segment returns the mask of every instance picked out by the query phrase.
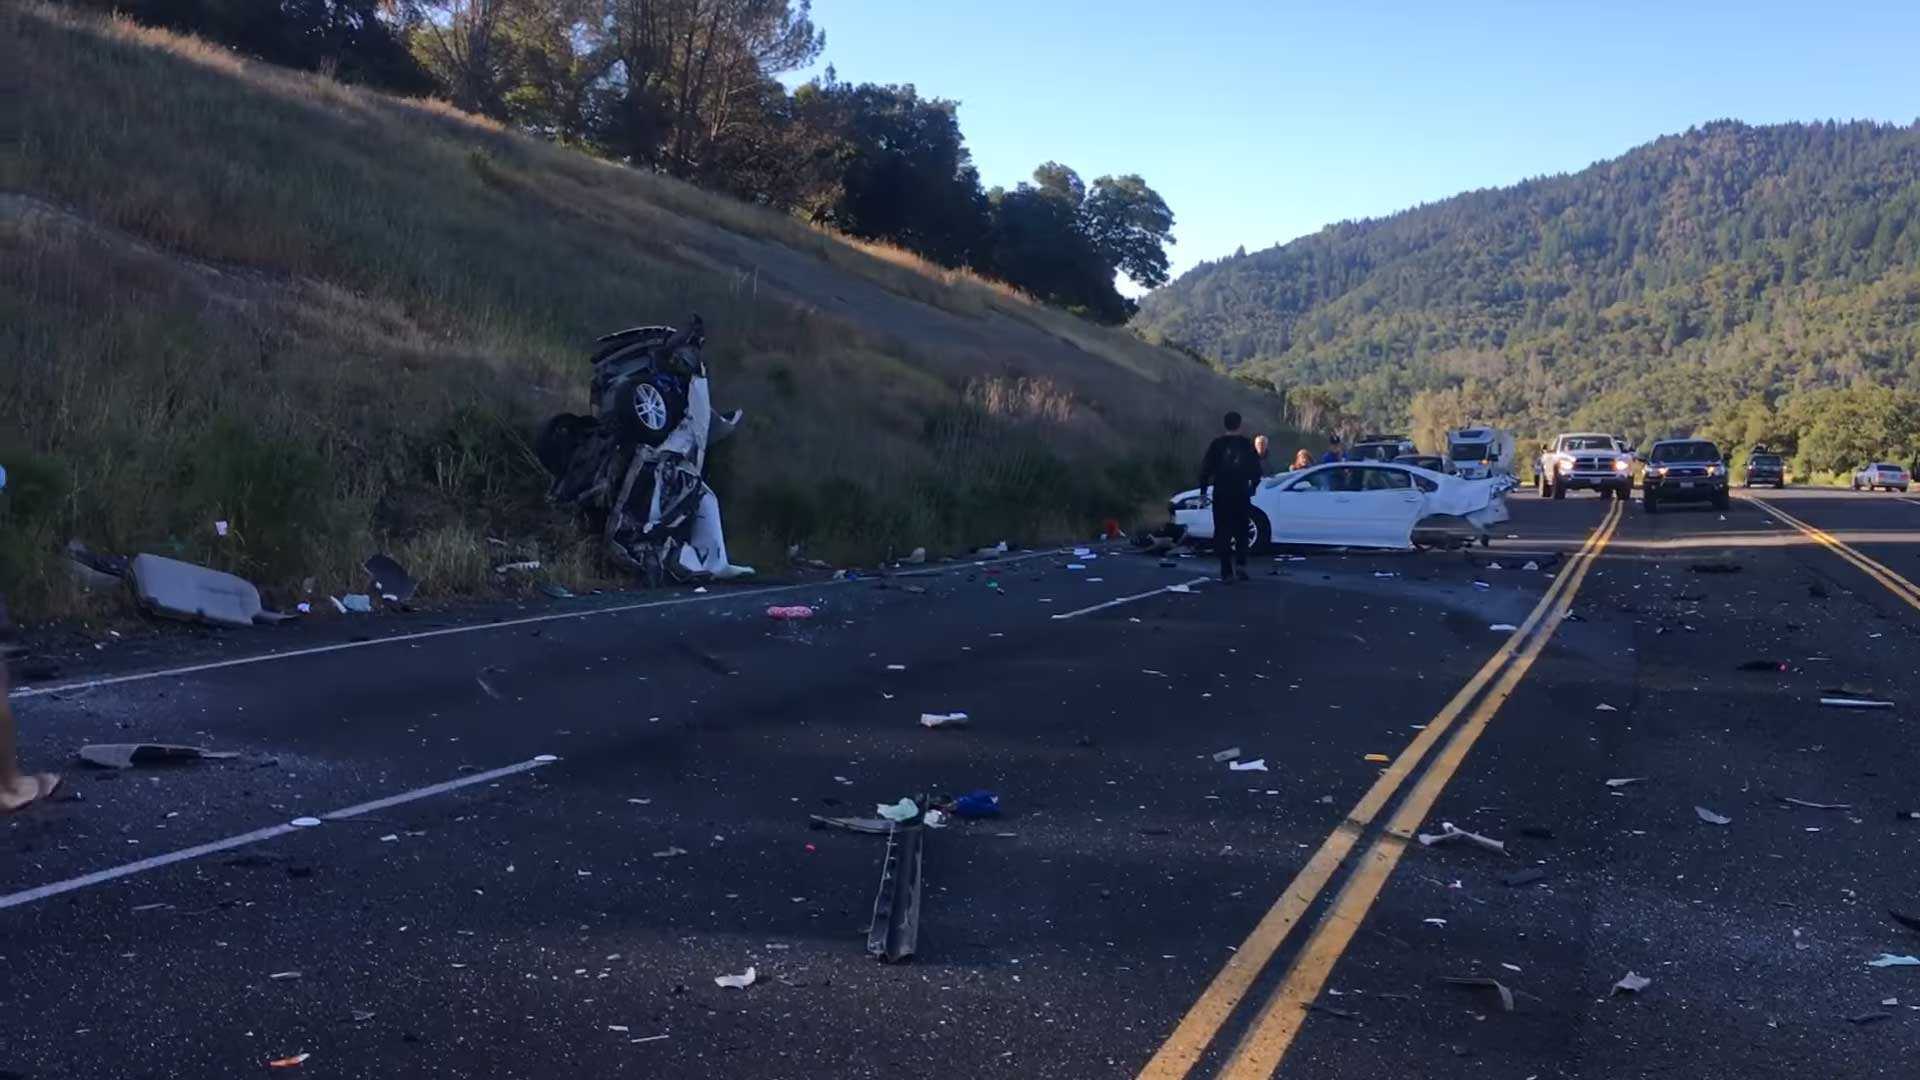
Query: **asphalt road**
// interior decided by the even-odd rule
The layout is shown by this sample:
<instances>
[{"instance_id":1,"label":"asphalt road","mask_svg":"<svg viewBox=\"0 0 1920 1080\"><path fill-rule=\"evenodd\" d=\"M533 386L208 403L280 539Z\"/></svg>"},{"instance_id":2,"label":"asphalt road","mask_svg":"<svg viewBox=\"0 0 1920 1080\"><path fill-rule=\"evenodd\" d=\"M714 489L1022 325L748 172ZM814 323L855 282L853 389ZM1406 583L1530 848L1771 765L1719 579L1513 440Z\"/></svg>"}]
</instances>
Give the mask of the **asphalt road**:
<instances>
[{"instance_id":1,"label":"asphalt road","mask_svg":"<svg viewBox=\"0 0 1920 1080\"><path fill-rule=\"evenodd\" d=\"M114 772L67 768L78 796L0 821L0 1077L243 1077L305 1052L290 1074L345 1077L813 1077L981 1076L1910 1077L1920 1034L1920 967L1868 967L1879 953L1920 953L1886 908L1919 912L1920 790L1912 726L1920 593L1903 600L1899 580L1920 577L1920 499L1787 490L1720 512L1514 496L1511 537L1472 555L1329 554L1261 562L1250 584L1164 591L1207 576L1206 559L1160 562L1116 548L775 592L726 591L522 613L504 624L399 618L201 638L183 652L109 648L15 698L25 758L44 769L88 742L153 740L239 751L235 760ZM876 802L978 789L999 794L1003 814L928 831L918 956L883 966L864 953L885 839L809 828L808 815L872 815ZM1505 842L1507 853L1409 839L1444 822ZM1894 703L1868 712L1819 706L1824 687ZM402 795L409 799L294 829L285 823ZM768 604L812 603L814 620L774 623ZM920 713L958 711L969 727L928 731ZM1233 771L1213 754L1231 747L1266 771ZM1630 970L1652 981L1636 993L1609 991ZM142 678L163 665L224 665ZM749 989L714 984L753 967ZM259 839L169 861L265 829ZM161 866L93 881L149 858Z\"/></svg>"}]
</instances>

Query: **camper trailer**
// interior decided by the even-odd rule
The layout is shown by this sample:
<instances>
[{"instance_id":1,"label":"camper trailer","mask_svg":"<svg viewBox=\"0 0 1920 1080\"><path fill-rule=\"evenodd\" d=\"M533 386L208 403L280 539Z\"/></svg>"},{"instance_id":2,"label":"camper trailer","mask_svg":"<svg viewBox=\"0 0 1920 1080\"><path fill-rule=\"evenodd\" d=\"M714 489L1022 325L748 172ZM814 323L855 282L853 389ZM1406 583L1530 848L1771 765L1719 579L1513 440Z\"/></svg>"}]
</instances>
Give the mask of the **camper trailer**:
<instances>
[{"instance_id":1,"label":"camper trailer","mask_svg":"<svg viewBox=\"0 0 1920 1080\"><path fill-rule=\"evenodd\" d=\"M1515 475L1516 447L1514 436L1505 430L1483 426L1474 426L1448 431L1445 452L1456 474L1469 479L1481 479Z\"/></svg>"}]
</instances>

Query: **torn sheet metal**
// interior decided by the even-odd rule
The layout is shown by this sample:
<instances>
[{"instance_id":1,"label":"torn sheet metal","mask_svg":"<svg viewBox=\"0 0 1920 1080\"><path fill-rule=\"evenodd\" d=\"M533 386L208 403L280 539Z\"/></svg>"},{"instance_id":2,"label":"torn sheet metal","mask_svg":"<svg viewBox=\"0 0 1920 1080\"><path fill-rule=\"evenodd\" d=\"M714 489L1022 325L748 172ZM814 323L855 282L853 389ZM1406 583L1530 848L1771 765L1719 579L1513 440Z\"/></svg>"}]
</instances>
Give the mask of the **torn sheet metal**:
<instances>
[{"instance_id":1,"label":"torn sheet metal","mask_svg":"<svg viewBox=\"0 0 1920 1080\"><path fill-rule=\"evenodd\" d=\"M915 825L894 828L889 834L867 945L868 953L885 962L897 962L910 958L916 950L920 915L921 887L925 830Z\"/></svg>"}]
</instances>

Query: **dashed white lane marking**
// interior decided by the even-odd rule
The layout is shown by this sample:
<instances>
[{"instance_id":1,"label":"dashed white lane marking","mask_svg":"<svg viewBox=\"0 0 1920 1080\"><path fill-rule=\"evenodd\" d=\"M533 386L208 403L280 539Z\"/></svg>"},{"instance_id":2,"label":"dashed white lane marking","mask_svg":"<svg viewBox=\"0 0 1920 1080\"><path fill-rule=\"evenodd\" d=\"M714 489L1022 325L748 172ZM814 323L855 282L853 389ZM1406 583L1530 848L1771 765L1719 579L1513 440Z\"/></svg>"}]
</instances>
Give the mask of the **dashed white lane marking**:
<instances>
[{"instance_id":1,"label":"dashed white lane marking","mask_svg":"<svg viewBox=\"0 0 1920 1080\"><path fill-rule=\"evenodd\" d=\"M23 906L80 889L278 837L299 830L298 826L286 823L163 854L0 897L0 910ZM543 755L520 763L466 776L320 815L322 821L343 820L389 807L435 796L476 784L485 783L552 764L559 759L549 755Z\"/></svg>"},{"instance_id":2,"label":"dashed white lane marking","mask_svg":"<svg viewBox=\"0 0 1920 1080\"><path fill-rule=\"evenodd\" d=\"M1167 585L1145 592L1115 599L1073 611L1051 615L1051 619L1055 621L1069 619L1090 613L1111 608L1150 597L1167 594L1177 586ZM1187 588L1207 582L1210 578L1200 577L1181 584L1181 588Z\"/></svg>"},{"instance_id":3,"label":"dashed white lane marking","mask_svg":"<svg viewBox=\"0 0 1920 1080\"><path fill-rule=\"evenodd\" d=\"M808 589L821 589L871 580L862 578L850 580L767 587L742 591L688 596L569 612L560 612L500 621L452 627L270 653L152 671L127 674L53 686L21 688L8 693L9 701L52 694L86 691L108 686L188 675L260 663L412 641L525 626L572 619L582 619L652 609L751 598ZM1058 555L1062 548L1004 558L896 573L895 577L933 576L957 570L980 566L1006 565Z\"/></svg>"}]
</instances>

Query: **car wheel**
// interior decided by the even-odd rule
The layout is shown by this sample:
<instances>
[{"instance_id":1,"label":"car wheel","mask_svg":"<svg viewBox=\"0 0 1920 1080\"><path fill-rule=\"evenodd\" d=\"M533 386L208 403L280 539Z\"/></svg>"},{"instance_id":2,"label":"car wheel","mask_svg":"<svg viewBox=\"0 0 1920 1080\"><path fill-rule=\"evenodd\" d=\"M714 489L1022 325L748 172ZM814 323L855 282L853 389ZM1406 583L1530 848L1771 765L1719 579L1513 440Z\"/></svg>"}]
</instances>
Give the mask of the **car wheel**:
<instances>
[{"instance_id":1,"label":"car wheel","mask_svg":"<svg viewBox=\"0 0 1920 1080\"><path fill-rule=\"evenodd\" d=\"M1265 553L1271 543L1271 523L1267 515L1257 507L1250 507L1249 511L1248 530L1249 553Z\"/></svg>"},{"instance_id":2,"label":"car wheel","mask_svg":"<svg viewBox=\"0 0 1920 1080\"><path fill-rule=\"evenodd\" d=\"M620 385L616 391L613 404L613 414L624 439L650 446L659 446L679 424L686 410L686 394L670 375L655 374L638 378Z\"/></svg>"}]
</instances>

